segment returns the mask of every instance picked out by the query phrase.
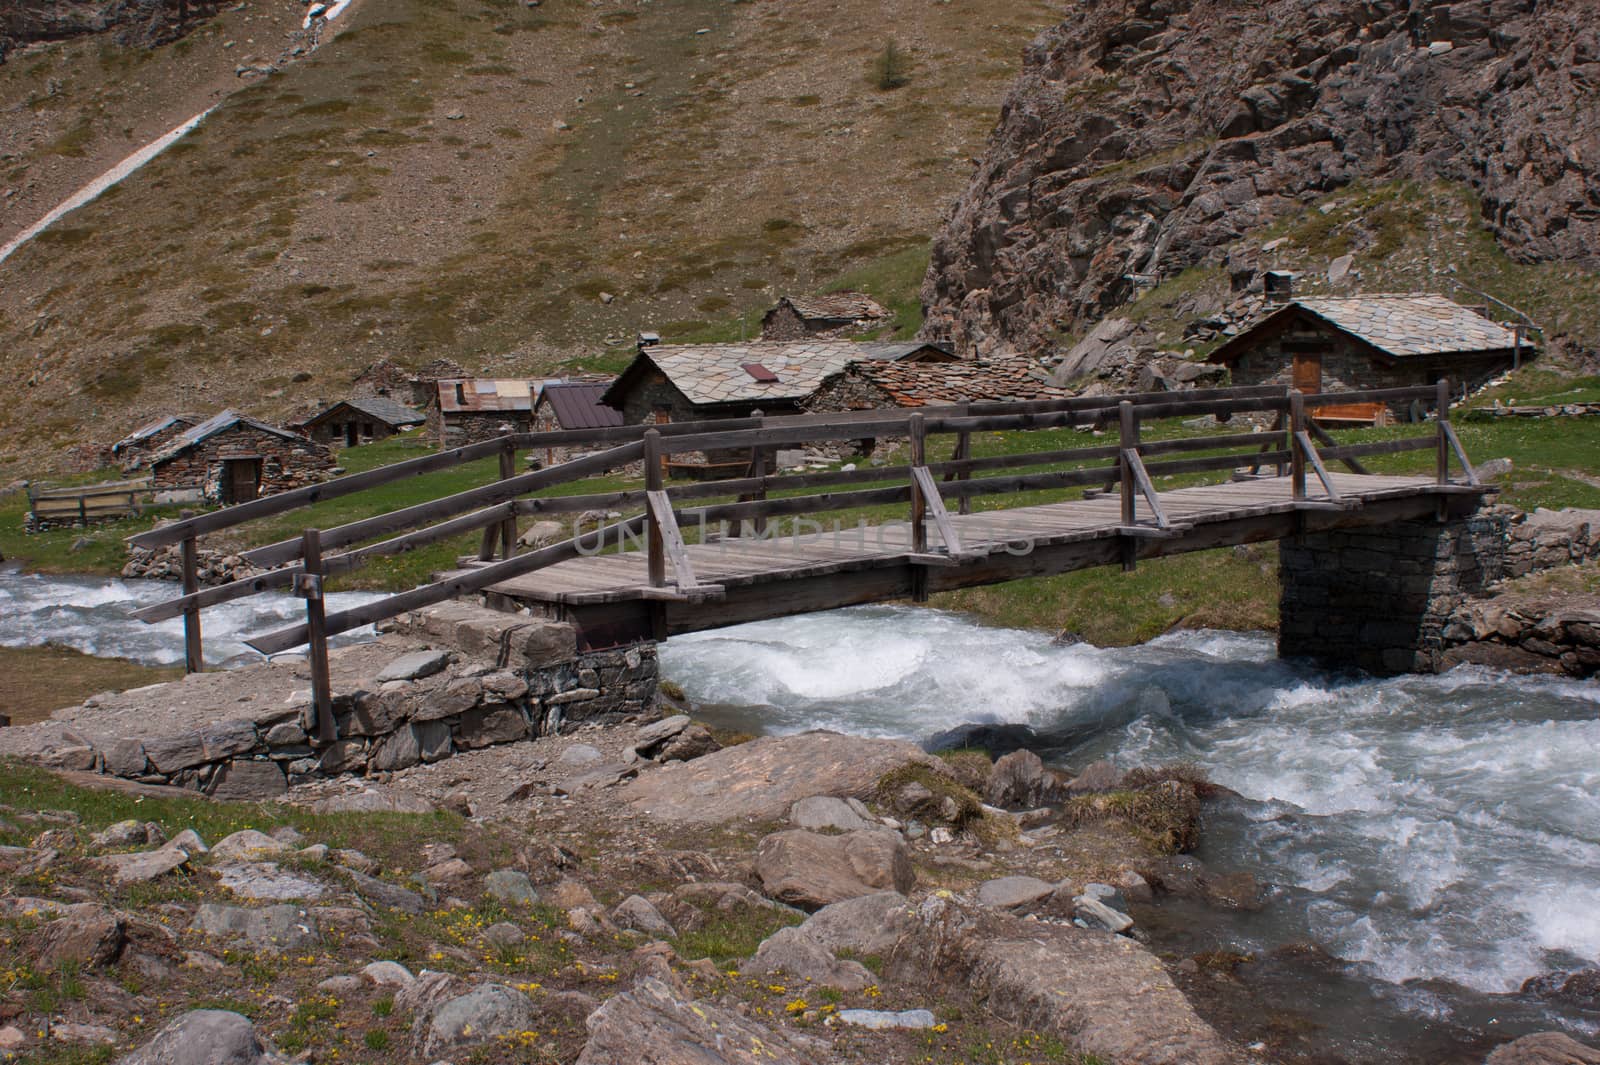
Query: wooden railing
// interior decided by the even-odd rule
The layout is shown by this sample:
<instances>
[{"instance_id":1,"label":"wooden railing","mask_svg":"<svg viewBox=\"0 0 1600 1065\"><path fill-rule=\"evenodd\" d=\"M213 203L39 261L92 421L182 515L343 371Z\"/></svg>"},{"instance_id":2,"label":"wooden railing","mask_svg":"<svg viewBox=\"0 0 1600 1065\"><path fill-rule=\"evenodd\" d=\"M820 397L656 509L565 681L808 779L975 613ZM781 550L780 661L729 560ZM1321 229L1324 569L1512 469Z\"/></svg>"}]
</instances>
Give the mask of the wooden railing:
<instances>
[{"instance_id":1,"label":"wooden railing","mask_svg":"<svg viewBox=\"0 0 1600 1065\"><path fill-rule=\"evenodd\" d=\"M102 483L78 487L53 487L32 482L26 485L30 514L36 528L46 523L87 525L99 520L114 520L136 516L141 512L141 499L150 493L150 480L144 479Z\"/></svg>"},{"instance_id":2,"label":"wooden railing","mask_svg":"<svg viewBox=\"0 0 1600 1065\"><path fill-rule=\"evenodd\" d=\"M1169 520L1154 484L1157 477L1272 467L1291 476L1295 503L1308 509L1347 507L1325 465L1335 460L1362 474L1361 456L1435 448L1437 482L1448 485L1451 456L1456 457L1470 486L1477 479L1448 420L1449 387L1435 386L1307 395L1272 386L1012 403L968 403L940 407L713 421L509 435L200 515L129 538L137 547L184 546L184 595L134 614L149 623L183 615L190 671L202 668L199 614L204 608L281 587L307 600L307 621L247 641L264 654L310 644L316 728L332 736L325 642L331 636L537 571L627 538L645 540L647 583L638 590L641 598L690 600L720 596L721 588L700 582L693 569L682 530L686 525L717 526L720 535L761 534L768 518L906 505L911 531L909 560L925 565L955 565L971 557L945 503L966 514L974 497L1076 488L1119 492L1124 567L1132 568L1138 537L1176 537L1186 528ZM492 456L499 458L499 478L489 484L242 552L248 562L271 569L255 577L199 589L194 564L199 536ZM482 530L479 564L433 583L330 615L323 607L323 583L376 557L396 554ZM1318 406L1372 401L1395 403L1426 401L1437 413L1435 432L1413 438L1341 445L1313 420ZM788 474L769 472L769 457L776 448L862 438L906 438L909 464ZM1115 431L1115 442L1065 449L973 458L972 434L1067 428ZM639 513L564 541L517 554L518 517L630 509ZM1151 420L1214 415L1223 423L1239 414L1275 414L1272 429L1143 441L1140 427ZM742 476L667 486L663 472L671 456L692 452L743 452L751 457ZM571 495L537 494L643 462L644 488ZM516 450L610 444L605 450L546 469L516 474ZM949 459L929 461L930 440L942 436L954 440ZM929 550L928 523L940 533L941 547ZM1322 493L1307 490L1314 475Z\"/></svg>"}]
</instances>

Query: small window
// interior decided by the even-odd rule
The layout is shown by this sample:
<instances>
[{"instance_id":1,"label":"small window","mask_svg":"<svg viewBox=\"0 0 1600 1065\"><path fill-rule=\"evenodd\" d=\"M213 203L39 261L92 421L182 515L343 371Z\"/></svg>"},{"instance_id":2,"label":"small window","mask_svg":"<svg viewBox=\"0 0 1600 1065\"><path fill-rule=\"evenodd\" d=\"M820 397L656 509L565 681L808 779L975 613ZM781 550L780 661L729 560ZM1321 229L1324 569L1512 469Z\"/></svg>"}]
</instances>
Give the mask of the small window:
<instances>
[{"instance_id":1,"label":"small window","mask_svg":"<svg viewBox=\"0 0 1600 1065\"><path fill-rule=\"evenodd\" d=\"M465 387L463 382L457 382L455 385L455 395L456 403L460 405L464 405L466 401L465 394Z\"/></svg>"}]
</instances>

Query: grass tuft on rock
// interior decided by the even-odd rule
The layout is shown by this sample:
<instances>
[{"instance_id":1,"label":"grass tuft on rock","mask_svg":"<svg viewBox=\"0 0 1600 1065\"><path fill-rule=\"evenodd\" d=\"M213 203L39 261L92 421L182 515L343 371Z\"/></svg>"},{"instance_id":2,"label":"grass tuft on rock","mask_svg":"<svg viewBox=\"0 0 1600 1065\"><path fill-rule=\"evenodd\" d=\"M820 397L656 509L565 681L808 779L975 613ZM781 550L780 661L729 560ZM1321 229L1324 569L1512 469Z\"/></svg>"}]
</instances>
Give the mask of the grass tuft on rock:
<instances>
[{"instance_id":1,"label":"grass tuft on rock","mask_svg":"<svg viewBox=\"0 0 1600 1065\"><path fill-rule=\"evenodd\" d=\"M1191 850L1198 841L1200 799L1196 786L1178 779L1164 779L1143 787L1126 787L1113 791L1074 797L1062 806L1064 823L1074 827L1095 822L1118 822L1126 826L1156 853L1173 854Z\"/></svg>"},{"instance_id":2,"label":"grass tuft on rock","mask_svg":"<svg viewBox=\"0 0 1600 1065\"><path fill-rule=\"evenodd\" d=\"M956 779L962 786L979 795L983 793L992 769L992 759L987 751L977 748L962 748L942 752L938 755Z\"/></svg>"}]
</instances>

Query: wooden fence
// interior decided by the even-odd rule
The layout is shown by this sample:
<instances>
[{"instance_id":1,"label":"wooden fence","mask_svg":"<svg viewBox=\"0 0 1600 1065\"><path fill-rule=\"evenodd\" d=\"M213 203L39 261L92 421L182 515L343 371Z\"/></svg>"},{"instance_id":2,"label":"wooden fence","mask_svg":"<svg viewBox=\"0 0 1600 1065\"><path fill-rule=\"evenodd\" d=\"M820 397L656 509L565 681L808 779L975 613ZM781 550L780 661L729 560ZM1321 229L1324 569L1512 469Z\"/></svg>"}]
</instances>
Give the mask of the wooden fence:
<instances>
[{"instance_id":1,"label":"wooden fence","mask_svg":"<svg viewBox=\"0 0 1600 1065\"><path fill-rule=\"evenodd\" d=\"M1292 479L1294 500L1308 509L1346 507L1326 466L1336 460L1363 474L1362 457L1426 449L1435 450L1437 482L1447 486L1452 455L1471 486L1477 479L1448 418L1448 384L1435 386L1307 395L1272 386L891 410L513 434L226 508L130 537L136 547L183 544L184 595L135 613L147 623L184 616L188 668L202 669L199 613L204 607L286 587L307 601L307 622L249 640L265 654L309 644L318 734L333 738L326 661L328 637L573 559L621 536L644 536L649 563L644 598L690 600L715 597L720 589L698 582L684 548L684 524L731 523L730 536L747 523L757 532L769 518L868 507L907 505L912 531L912 557L934 564L960 564L965 553L944 504L949 499L964 514L975 497L1076 487L1120 493L1124 540L1178 535L1182 530L1167 519L1153 477L1273 468ZM486 485L242 552L246 561L271 570L251 578L201 590L196 578L197 537L491 456L499 459L499 479ZM323 607L323 581L358 569L369 558L397 554L481 530L479 565L422 587L328 616ZM1422 401L1436 410L1436 430L1419 437L1341 445L1314 421L1317 407L1362 402L1405 403ZM909 440L909 465L791 474L768 472L768 457L775 448L829 441L887 437ZM974 458L972 434L1097 427L1115 439L1085 447ZM518 517L638 509L638 513L574 538L517 554ZM1221 423L1241 414L1274 415L1272 429L1144 442L1140 426L1149 420L1214 415ZM667 485L664 472L671 455L742 450L751 457L742 477ZM562 496L539 494L643 461L644 488ZM516 473L516 450L610 444L609 449L532 473ZM929 461L930 440L943 435L952 443L948 459ZM927 525L931 520L942 536L940 552L928 551Z\"/></svg>"},{"instance_id":2,"label":"wooden fence","mask_svg":"<svg viewBox=\"0 0 1600 1065\"><path fill-rule=\"evenodd\" d=\"M51 526L82 525L137 516L142 510L142 500L150 493L150 480L144 479L102 483L77 487L57 487L31 482L26 485L32 529L40 529Z\"/></svg>"}]
</instances>

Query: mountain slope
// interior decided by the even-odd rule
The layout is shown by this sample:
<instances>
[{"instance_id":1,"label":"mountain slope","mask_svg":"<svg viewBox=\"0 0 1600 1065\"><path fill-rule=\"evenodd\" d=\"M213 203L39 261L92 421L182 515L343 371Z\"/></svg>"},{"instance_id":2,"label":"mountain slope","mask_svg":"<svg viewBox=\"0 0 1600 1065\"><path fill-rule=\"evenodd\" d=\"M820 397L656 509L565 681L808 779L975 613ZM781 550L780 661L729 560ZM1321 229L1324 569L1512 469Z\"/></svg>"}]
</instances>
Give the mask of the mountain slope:
<instances>
[{"instance_id":1,"label":"mountain slope","mask_svg":"<svg viewBox=\"0 0 1600 1065\"><path fill-rule=\"evenodd\" d=\"M1142 291L1132 275L1185 282L1176 293L1158 288L1163 310L1142 299L1144 317L1215 311L1271 267L1325 271L1327 251L1356 253L1352 277L1370 290L1381 280L1445 288L1472 244L1478 285L1531 284L1527 297L1555 316L1574 298L1592 302L1600 234L1600 14L1584 0L1478 0L1460 3L1308 0L1093 0L1083 15L1049 30L1034 43L973 181L946 220L923 291L931 327L978 347L1047 352ZM1600 315L1592 315L1562 342L1591 349L1600 339ZM1499 245L1488 253L1474 239L1481 223ZM1537 262L1568 265L1532 275L1518 269Z\"/></svg>"},{"instance_id":2,"label":"mountain slope","mask_svg":"<svg viewBox=\"0 0 1600 1065\"><path fill-rule=\"evenodd\" d=\"M196 132L99 202L72 215L0 266L0 377L15 398L1 414L0 479L82 432L104 440L156 410L239 404L269 416L339 393L348 375L381 355L414 363L445 354L470 366L506 372L540 372L646 327L682 336L853 268L916 254L961 186L1030 36L1061 17L1065 3L1019 0L987 5L979 21L950 5L856 0L609 2L490 0L361 0L341 33L298 63L229 97ZM873 85L872 66L892 37L912 62L909 85L887 92ZM209 31L191 47L220 50L224 42Z\"/></svg>"}]
</instances>

